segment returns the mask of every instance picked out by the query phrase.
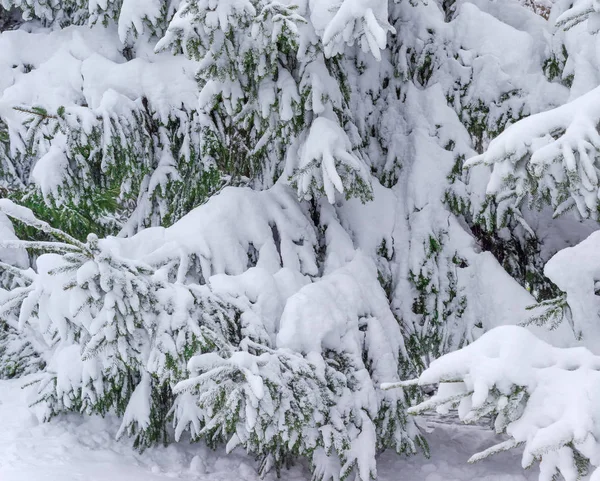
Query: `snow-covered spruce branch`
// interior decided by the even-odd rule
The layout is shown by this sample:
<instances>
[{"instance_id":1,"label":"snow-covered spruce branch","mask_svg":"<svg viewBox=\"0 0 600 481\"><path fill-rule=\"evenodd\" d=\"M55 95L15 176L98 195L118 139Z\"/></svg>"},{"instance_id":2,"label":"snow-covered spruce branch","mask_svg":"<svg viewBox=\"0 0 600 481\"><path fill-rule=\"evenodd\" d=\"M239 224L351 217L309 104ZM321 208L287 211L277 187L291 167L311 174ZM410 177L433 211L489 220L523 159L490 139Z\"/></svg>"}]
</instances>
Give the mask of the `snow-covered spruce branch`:
<instances>
[{"instance_id":1,"label":"snow-covered spruce branch","mask_svg":"<svg viewBox=\"0 0 600 481\"><path fill-rule=\"evenodd\" d=\"M597 12L600 12L600 6L596 0L580 0L572 5L573 6L560 15L556 20L556 27L566 30L569 30L581 23L590 20L589 30L593 32L598 28L598 21L600 17Z\"/></svg>"},{"instance_id":2,"label":"snow-covered spruce branch","mask_svg":"<svg viewBox=\"0 0 600 481\"><path fill-rule=\"evenodd\" d=\"M278 470L285 464L291 453L298 453L343 451L343 446L352 443L339 424L328 422L331 407L343 386L331 386L315 367L302 356L290 351L269 349L263 346L246 343L242 351L230 346L230 358L224 358L213 352L192 358L188 365L191 377L175 386L174 391L178 395L174 408L177 437L186 429L190 428L194 438L204 437L211 443L226 442L229 452L240 444L260 457L259 473L264 474L275 466ZM201 411L210 414L202 420L198 415ZM319 431L330 433L323 441Z\"/></svg>"},{"instance_id":3,"label":"snow-covered spruce branch","mask_svg":"<svg viewBox=\"0 0 600 481\"><path fill-rule=\"evenodd\" d=\"M164 32L166 19L172 12L177 3L170 0L155 0L139 2L132 0L67 0L49 1L27 0L2 0L1 5L8 10L15 8L21 11L25 21L38 20L44 25L49 26L89 25L117 23L119 39L126 45L133 43L135 39L145 33L158 34Z\"/></svg>"},{"instance_id":4,"label":"snow-covered spruce branch","mask_svg":"<svg viewBox=\"0 0 600 481\"><path fill-rule=\"evenodd\" d=\"M1 306L18 320L19 334L2 340L0 352L0 366L15 364L17 357L14 347L19 338L22 343L31 342L43 360L42 368L34 379L38 392L37 404L46 418L71 410L91 414L113 412L123 417L123 424L118 436L127 433L135 437L135 444L141 448L157 442L167 442L169 413L173 400L170 387L184 375L187 358L207 344L200 329L203 324L216 331L238 332L227 325L227 319L235 319L234 311L205 290L167 282L176 276L179 267L170 257L165 265L153 268L147 263L126 258L112 252L111 245L91 234L82 251L66 252L61 244L49 242L41 246L54 253L41 255L36 262L36 271L27 289L13 289L0 296ZM194 323L194 319L203 319L202 323Z\"/></svg>"},{"instance_id":5,"label":"snow-covered spruce branch","mask_svg":"<svg viewBox=\"0 0 600 481\"><path fill-rule=\"evenodd\" d=\"M465 167L472 167L481 163L494 166L487 188L488 195L494 196L499 204L498 217L502 216L509 208L518 212L526 199L538 206L548 202L554 208L556 217L575 205L581 216L596 219L599 195L600 160L597 153L600 148L600 135L596 127L600 121L600 89L596 89L561 107L526 118L513 125L491 142L486 152L468 160Z\"/></svg>"},{"instance_id":6,"label":"snow-covered spruce branch","mask_svg":"<svg viewBox=\"0 0 600 481\"><path fill-rule=\"evenodd\" d=\"M283 173L297 187L300 198L319 197L324 194L333 203L336 192L368 199L371 193L369 173L361 151L350 140L344 118L352 118L348 108L349 92L342 92L345 81L338 69L339 55L360 36L364 45L380 58L380 50L386 46L387 29L392 29L387 23L387 1L377 1L377 6L349 0L337 5L324 2L299 6L285 6L278 2L262 1L222 2L213 5L204 0L184 2L173 20L165 37L157 44L157 50L171 49L176 52L182 49L187 56L200 60L199 77L201 81L200 104L205 122L201 139L205 156L214 159L219 168L239 173L257 180L266 188ZM331 19L326 30L319 29L325 19ZM338 32L341 26L355 25L357 31L347 28ZM218 16L219 24L208 20ZM318 26L311 23L318 18ZM381 27L378 22L383 22L387 27Z\"/></svg>"},{"instance_id":7,"label":"snow-covered spruce branch","mask_svg":"<svg viewBox=\"0 0 600 481\"><path fill-rule=\"evenodd\" d=\"M64 232L51 226L47 223L36 218L31 210L25 207L16 204L8 199L0 199L0 211L9 217L44 233L54 237L59 240L63 241L62 246L70 246L84 252L89 252L87 246L83 243ZM60 245L54 242L54 245L58 247Z\"/></svg>"},{"instance_id":8,"label":"snow-covered spruce branch","mask_svg":"<svg viewBox=\"0 0 600 481\"><path fill-rule=\"evenodd\" d=\"M388 0L343 0L339 6L335 14L322 33L326 53L329 57L334 53L343 52L345 44L359 43L364 52L370 52L376 59L381 60L381 51L387 47L387 37L389 33L396 33L395 28L388 22ZM324 14L334 10L328 5L318 6ZM326 4L331 2L322 2Z\"/></svg>"},{"instance_id":9,"label":"snow-covered spruce branch","mask_svg":"<svg viewBox=\"0 0 600 481\"><path fill-rule=\"evenodd\" d=\"M222 180L213 163L201 161L200 142L200 120L197 110L198 86L194 76L198 64L185 58L160 55L126 60L122 45L109 28L98 25L91 28L53 30L46 39L28 38L33 42L27 49L37 53L26 63L12 47L14 41L19 43L23 32L7 32L0 39L0 47L8 56L7 62L32 70L24 81L36 85L22 90L19 83L1 92L0 113L0 167L3 172L0 185L10 187L11 197L21 202L31 196L31 187L35 188L35 197L29 204L45 204L50 213L70 209L82 214L82 220L66 218L63 227L72 232L78 228L78 238L83 239L88 232L115 233L122 229L130 234L143 226L161 222L171 224L219 188ZM66 53L74 35L80 42L93 46L81 59ZM62 86L61 81L77 77L77 85ZM55 83L43 82L47 75L57 79ZM195 181L194 188L187 185L192 177ZM137 8L128 8L126 14L132 13Z\"/></svg>"},{"instance_id":10,"label":"snow-covered spruce branch","mask_svg":"<svg viewBox=\"0 0 600 481\"><path fill-rule=\"evenodd\" d=\"M330 203L334 203L336 193L345 194L347 198L355 196L365 200L372 200L372 191L369 172L364 162L354 154L349 138L337 123L319 116L313 123L306 138L301 137L300 146L296 153L293 145L288 156L299 156L298 167L290 179L297 189L299 198L309 198L321 192L325 194ZM294 159L289 159L290 164L294 165Z\"/></svg>"},{"instance_id":11,"label":"snow-covered spruce branch","mask_svg":"<svg viewBox=\"0 0 600 481\"><path fill-rule=\"evenodd\" d=\"M597 406L600 401L600 358L584 348L556 348L538 339L525 328L505 325L491 330L469 346L433 361L417 380L419 385L438 385L437 393L430 399L408 410L412 415L435 409L439 414L448 415L451 409L456 408L459 419L467 424L491 415L496 433L505 433L509 439L472 456L469 462L475 462L502 451L523 446L522 466L526 468L539 461L540 481L551 481L558 472L567 481L576 481L589 471L593 471L592 479L600 479L600 463L600 436Z\"/></svg>"},{"instance_id":12,"label":"snow-covered spruce branch","mask_svg":"<svg viewBox=\"0 0 600 481\"><path fill-rule=\"evenodd\" d=\"M133 2L76 0L38 5L25 0L5 0L5 6L23 9L26 19L32 17L58 28L48 36L54 40L36 49L45 51L26 63L12 49L11 35L0 47L10 53L10 64L26 70L33 87L21 88L19 82L6 88L6 102L0 102L0 124L6 150L0 148L0 165L11 176L10 185L21 184L20 192L32 184L50 210L79 208L90 215L77 230L132 234L144 226L174 223L193 206L201 204L228 180L268 189L281 175L304 177L298 184L300 196L332 198L334 189L367 200L371 194L367 152L360 142L349 104L352 93L341 65L343 54L359 42L365 50L379 58L393 29L388 22L388 1L305 2L295 6L269 0L210 2L206 0ZM106 49L92 48L82 57L68 53L69 38L57 26L90 22L93 28L77 33L89 45L106 45ZM315 133L326 120L332 123L340 146L331 158L327 143L315 142ZM156 54L141 52L137 58L133 42L137 37L156 45ZM116 24L118 37L114 38L100 24ZM312 152L310 160L298 153L307 143ZM40 81L47 76L57 77L57 85ZM103 204L93 201L111 192ZM71 86L69 78L82 79ZM310 174L303 170L311 162Z\"/></svg>"},{"instance_id":13,"label":"snow-covered spruce branch","mask_svg":"<svg viewBox=\"0 0 600 481\"><path fill-rule=\"evenodd\" d=\"M23 335L20 328L19 309L23 302L33 290L32 286L36 278L35 273L29 267L29 260L26 251L20 246L19 248L0 248L0 379L17 377L39 371L44 365L36 341L29 336ZM0 242L18 242L12 225L9 219L0 212Z\"/></svg>"},{"instance_id":14,"label":"snow-covered spruce branch","mask_svg":"<svg viewBox=\"0 0 600 481\"><path fill-rule=\"evenodd\" d=\"M584 339L587 345L592 346L600 340L600 329L595 317L600 310L600 298L598 294L600 290L600 258L599 254L600 240L600 233L594 231L591 235L575 246L562 249L549 260L544 269L545 275L560 289L561 293L555 300L547 305L540 305L542 316L547 316L550 323L546 326L550 327L566 321L577 339Z\"/></svg>"},{"instance_id":15,"label":"snow-covered spruce branch","mask_svg":"<svg viewBox=\"0 0 600 481\"><path fill-rule=\"evenodd\" d=\"M510 126L491 142L485 152L468 160L465 164L466 169L482 164L494 167L487 186L488 201L481 206L486 211L489 207L489 199L493 199L497 205L494 222L500 226L504 226L508 216L514 215L523 223L520 212L525 202L537 208L550 203L556 218L574 207L583 218L598 219L600 162L598 155L600 144L600 89L595 88L573 100L553 109L527 117ZM557 28L568 30L585 21L590 34L600 30L600 7L594 0L580 0L556 19Z\"/></svg>"},{"instance_id":16,"label":"snow-covered spruce branch","mask_svg":"<svg viewBox=\"0 0 600 481\"><path fill-rule=\"evenodd\" d=\"M84 87L84 106L68 103L66 107L59 107L56 115L45 113L45 109L21 109L16 117L6 114L9 145L13 153L2 161L26 187L31 182L48 206L57 209L75 206L88 213L94 229L105 226L107 232L114 233L121 229L131 232L145 225L159 221L173 222L182 216L181 204L199 202L219 187L221 181L213 165L199 163L199 116L193 105L197 97L191 91L196 88L191 72L185 76L185 69L192 69L191 65L181 64L178 93L167 101L162 94L144 85L130 85L127 92L116 90L119 77L141 72L152 77L155 66L149 62L132 65L116 64L104 58L104 66L87 63L77 66L80 74L98 78L94 69L100 67L112 77L112 83L102 85L90 83ZM199 188L190 190L183 187L184 179L191 176L199 179ZM23 178L22 172L31 172L30 178ZM48 68L54 68L52 58ZM166 196L172 196L169 203Z\"/></svg>"}]
</instances>

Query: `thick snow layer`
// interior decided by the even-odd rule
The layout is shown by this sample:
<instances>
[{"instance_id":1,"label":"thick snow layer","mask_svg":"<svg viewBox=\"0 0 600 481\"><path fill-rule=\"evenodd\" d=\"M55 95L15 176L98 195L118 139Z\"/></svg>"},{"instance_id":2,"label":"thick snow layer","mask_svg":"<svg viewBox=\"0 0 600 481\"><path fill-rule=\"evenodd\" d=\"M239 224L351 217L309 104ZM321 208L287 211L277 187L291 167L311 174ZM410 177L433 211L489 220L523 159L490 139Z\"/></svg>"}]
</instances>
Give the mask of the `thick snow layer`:
<instances>
[{"instance_id":1,"label":"thick snow layer","mask_svg":"<svg viewBox=\"0 0 600 481\"><path fill-rule=\"evenodd\" d=\"M74 135L84 145L90 145L93 152L102 152L102 170L116 161L111 152L118 138L123 145L126 138L141 153L145 131L139 127L139 119L145 115L155 123L167 124L172 121L179 125L182 141L180 154L188 158L197 128L190 128L191 113L198 104L197 62L167 53L154 54L148 47L137 49L135 59L127 61L114 26L91 26L72 26L58 30L47 30L35 27L29 33L25 29L2 32L0 39L0 116L10 142L2 168L12 175L0 177L0 183L13 182L38 185L45 198L64 199L65 191L74 194L76 190L90 187L89 180L73 179L89 167L87 158L74 158L72 149ZM141 159L153 165L152 174L145 183L150 192L177 176L173 169L176 162L161 130L163 151L156 149L156 159L147 155ZM48 114L52 128L45 124L30 130L26 120L32 118L32 107ZM135 215L130 221L130 229L142 222L148 204L139 198ZM121 194L128 193L138 181L130 178L121 184ZM54 129L57 121L62 126L48 136L41 133L47 128ZM131 4L132 0L124 3L124 8ZM144 170L138 162L139 173Z\"/></svg>"},{"instance_id":2,"label":"thick snow layer","mask_svg":"<svg viewBox=\"0 0 600 481\"><path fill-rule=\"evenodd\" d=\"M584 456L594 468L600 464L598 437L597 405L600 394L598 387L600 358L583 347L564 349L554 347L538 339L522 327L504 326L488 332L471 345L435 360L419 378L419 385L440 384L438 394L408 412L418 413L437 407L439 413L446 414L450 406L458 405L458 416L464 423L471 423L491 414L497 432L506 432L512 439L474 455L472 461L518 445L525 445L521 465L526 468L539 461L540 481L550 481L558 469L566 481L578 481L577 456Z\"/></svg>"},{"instance_id":3,"label":"thick snow layer","mask_svg":"<svg viewBox=\"0 0 600 481\"><path fill-rule=\"evenodd\" d=\"M558 252L546 265L544 272L565 294L570 309L574 331L583 335L586 347L597 353L599 349L600 330L598 326L598 319L600 315L600 298L598 294L598 282L600 271L599 245L600 241L600 232L596 231L585 240L573 247L566 248Z\"/></svg>"},{"instance_id":4,"label":"thick snow layer","mask_svg":"<svg viewBox=\"0 0 600 481\"><path fill-rule=\"evenodd\" d=\"M600 141L595 127L600 117L597 62L598 56L598 45L593 36L597 31L599 13L591 13L598 2L579 1L557 18L552 17L550 21L559 27L552 41L556 45L561 45L565 63L564 68L560 74L565 84L570 85L568 98L563 97L567 92L555 82L551 84L555 90L542 93L542 88L528 99L531 110L525 109L524 114L535 114L510 126L492 141L485 152L469 160L467 164L472 166L481 163L494 166L487 188L487 193L495 196L501 205L499 213L505 212L509 208L519 209L522 200L527 197L546 196L558 215L575 206L581 216L597 219L598 185L598 167L597 150ZM542 44L535 48L531 42L534 37L521 36L520 47L511 46L504 41L504 47L511 51L529 51L529 57L534 60ZM520 61L523 72L502 68L512 82L513 78L524 79L528 85L535 62ZM539 29L531 23L526 30L531 33ZM490 68L493 64L489 63L486 67L487 75L495 75ZM565 1L563 7L555 9L557 15L568 6ZM492 85L484 79L483 85ZM475 8L466 4L462 8Z\"/></svg>"},{"instance_id":5,"label":"thick snow layer","mask_svg":"<svg viewBox=\"0 0 600 481\"><path fill-rule=\"evenodd\" d=\"M0 248L0 261L14 266L23 267L28 266L28 258L27 253L24 249L4 248ZM18 239L15 235L13 226L9 219L4 214L0 214L0 241L12 241Z\"/></svg>"},{"instance_id":6,"label":"thick snow layer","mask_svg":"<svg viewBox=\"0 0 600 481\"><path fill-rule=\"evenodd\" d=\"M70 27L59 31L30 33L20 30L2 33L0 43L0 114L6 119L18 118L19 114L12 112L13 106L42 104L50 113L62 105L67 106L72 104L87 105L92 109L94 114L101 114L106 109L113 109L119 104L112 100L115 96L120 104L146 97L163 120L168 118L173 106L192 105L197 102L198 90L194 75L198 64L181 56L159 55L150 54L147 58L137 58L127 63L120 52L120 46L111 29L98 26L93 28L83 27Z\"/></svg>"},{"instance_id":7,"label":"thick snow layer","mask_svg":"<svg viewBox=\"0 0 600 481\"><path fill-rule=\"evenodd\" d=\"M132 449L128 441L116 442L114 438L120 424L115 418L83 417L76 415L62 416L49 423L40 424L27 407L27 392L20 390L22 381L0 381L0 480L5 481L155 481L178 480L213 481L259 481L253 460L238 450L228 456L222 451L213 452L202 445L183 442L173 446L148 449L141 455ZM382 455L378 467L379 481L396 481L400 479L415 481L532 481L537 477L534 472L525 473L521 471L517 454L505 453L493 459L469 466L466 462L471 453L494 442L493 436L482 428L474 426L469 427L435 424L435 428L428 438L432 455L430 460L420 455L407 458L390 452ZM288 481L309 481L311 475L305 466L297 465L283 472L281 479ZM266 476L267 481L276 481L275 472Z\"/></svg>"},{"instance_id":8,"label":"thick snow layer","mask_svg":"<svg viewBox=\"0 0 600 481\"><path fill-rule=\"evenodd\" d=\"M256 252L256 266L274 273L282 267L287 267L306 274L314 275L318 272L314 259L315 232L290 189L279 185L270 190L261 192L248 189L228 187L201 207L192 211L177 223L167 229L160 227L149 228L129 239L111 238L101 241L124 257L143 260L152 264L170 256L185 256L194 253L199 257L201 272L205 279L216 274L241 275L249 266L248 252L251 246Z\"/></svg>"}]
</instances>

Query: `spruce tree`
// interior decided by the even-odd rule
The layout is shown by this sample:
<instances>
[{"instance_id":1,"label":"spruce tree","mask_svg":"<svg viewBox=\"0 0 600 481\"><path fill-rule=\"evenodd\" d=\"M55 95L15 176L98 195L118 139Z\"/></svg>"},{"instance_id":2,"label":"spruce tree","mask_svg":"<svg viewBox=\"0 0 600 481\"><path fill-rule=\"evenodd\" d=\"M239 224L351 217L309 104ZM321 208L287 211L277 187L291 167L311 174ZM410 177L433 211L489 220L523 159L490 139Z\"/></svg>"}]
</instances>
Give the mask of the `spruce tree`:
<instances>
[{"instance_id":1,"label":"spruce tree","mask_svg":"<svg viewBox=\"0 0 600 481\"><path fill-rule=\"evenodd\" d=\"M259 471L279 470L298 456L307 459L317 479L355 478L365 481L376 476L376 455L386 448L409 454L425 448L423 437L405 410L423 396L414 386L384 392L379 384L420 375L438 357L467 345L498 324L525 322L533 314L525 309L540 300L550 311L534 311L534 323L575 313L574 288L543 265L559 250L580 240L593 224L580 224L574 212L596 221L597 187L594 171L597 115L588 65L593 65L594 5L582 0L566 12L565 2L481 2L357 0L289 1L252 0L56 1L3 0L4 13L25 27L0 33L0 111L0 192L21 206L2 200L0 208L13 222L0 232L0 244L13 254L0 258L0 376L9 377L34 372L39 406L48 419L67 411L118 415L123 421L117 436L131 436L139 448L189 437L212 445L241 446L259 459ZM578 227L547 243L549 228L562 222ZM570 320L583 333L580 310Z\"/></svg>"}]
</instances>

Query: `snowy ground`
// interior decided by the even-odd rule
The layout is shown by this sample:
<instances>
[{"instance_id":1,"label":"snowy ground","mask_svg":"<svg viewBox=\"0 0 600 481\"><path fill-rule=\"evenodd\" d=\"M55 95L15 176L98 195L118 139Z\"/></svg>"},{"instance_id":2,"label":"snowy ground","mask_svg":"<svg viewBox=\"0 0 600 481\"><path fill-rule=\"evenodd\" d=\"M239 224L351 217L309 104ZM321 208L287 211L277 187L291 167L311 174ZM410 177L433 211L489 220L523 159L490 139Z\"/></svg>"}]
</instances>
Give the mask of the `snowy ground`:
<instances>
[{"instance_id":1,"label":"snowy ground","mask_svg":"<svg viewBox=\"0 0 600 481\"><path fill-rule=\"evenodd\" d=\"M222 453L214 453L199 445L184 444L148 450L142 456L133 450L127 440L116 442L113 437L119 425L115 420L69 415L41 425L27 407L26 394L20 387L23 381L0 381L0 481L161 481L172 479L207 481L254 481L259 479L255 473L253 460L242 453L226 456ZM425 481L529 481L537 478L536 470L521 471L519 453L505 454L475 465L467 465L466 461L472 453L493 443L492 436L482 428L436 424L434 431L428 436L432 454L431 459L418 456L407 458L386 452L380 459L378 466L380 480ZM307 481L311 478L305 467L298 466L282 473L282 479L288 481ZM277 478L272 475L266 478L272 481Z\"/></svg>"}]
</instances>

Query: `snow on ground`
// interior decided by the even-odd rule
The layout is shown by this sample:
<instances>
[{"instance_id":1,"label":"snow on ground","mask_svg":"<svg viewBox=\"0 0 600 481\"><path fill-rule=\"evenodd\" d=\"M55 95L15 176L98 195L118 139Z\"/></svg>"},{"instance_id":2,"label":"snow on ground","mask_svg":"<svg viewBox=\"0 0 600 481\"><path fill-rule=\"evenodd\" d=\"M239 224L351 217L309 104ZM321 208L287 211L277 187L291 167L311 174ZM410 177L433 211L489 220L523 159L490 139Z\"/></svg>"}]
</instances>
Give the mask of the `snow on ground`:
<instances>
[{"instance_id":1,"label":"snow on ground","mask_svg":"<svg viewBox=\"0 0 600 481\"><path fill-rule=\"evenodd\" d=\"M212 452L202 445L185 443L150 449L141 454L135 451L128 440L118 442L113 439L120 423L116 419L71 415L60 417L49 423L40 424L27 406L27 392L19 388L24 380L0 381L0 481L147 481L182 480L209 481L258 481L253 460L241 452L227 456L222 452ZM423 456L403 457L390 452L380 456L378 467L379 481L472 481L529 481L537 478L537 469L523 471L520 466L520 453L506 453L474 465L468 465L466 461L475 452L495 443L494 436L480 426L458 426L431 423L433 430L428 436L432 456L429 460ZM282 473L281 479L287 481L310 481L310 475L305 466L299 465ZM275 481L276 475L271 472L266 481Z\"/></svg>"}]
</instances>

